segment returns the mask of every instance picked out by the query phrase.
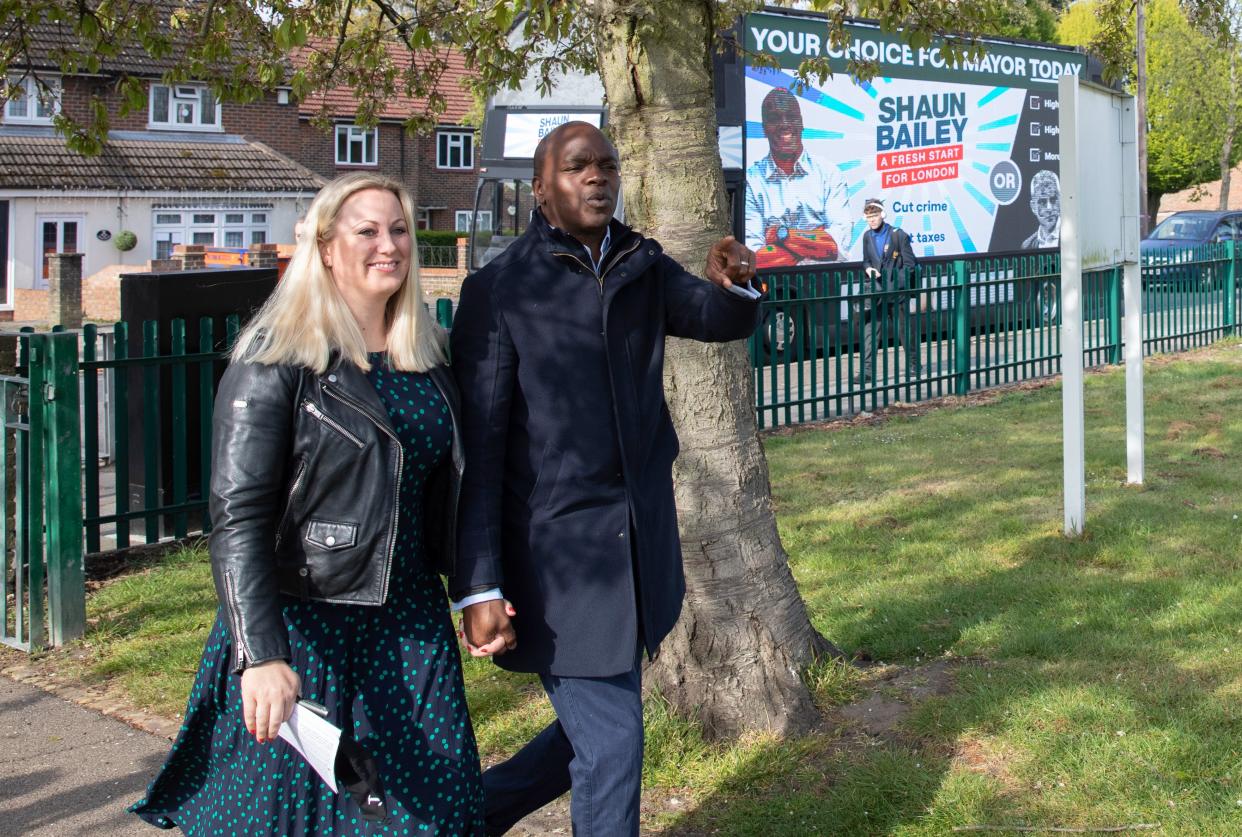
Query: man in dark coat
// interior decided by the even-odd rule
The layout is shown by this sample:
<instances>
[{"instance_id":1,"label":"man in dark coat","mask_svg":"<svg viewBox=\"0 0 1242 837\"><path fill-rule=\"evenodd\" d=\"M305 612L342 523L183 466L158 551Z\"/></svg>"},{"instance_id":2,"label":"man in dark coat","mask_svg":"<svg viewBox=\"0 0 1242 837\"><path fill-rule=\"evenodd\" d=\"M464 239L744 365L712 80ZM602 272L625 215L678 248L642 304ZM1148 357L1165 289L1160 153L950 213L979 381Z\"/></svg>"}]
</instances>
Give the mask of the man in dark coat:
<instances>
[{"instance_id":1,"label":"man in dark coat","mask_svg":"<svg viewBox=\"0 0 1242 837\"><path fill-rule=\"evenodd\" d=\"M755 255L728 236L708 253L705 282L663 254L661 246L613 219L620 182L617 152L595 126L572 121L545 136L536 151L533 191L538 207L525 234L464 284L451 338L453 367L462 388L466 466L460 500L458 569L449 590L463 613L463 631L471 654L492 654L505 669L539 674L559 718L514 757L484 774L488 833L501 834L527 814L573 788L572 816L576 834L637 835L642 755L641 655L653 653L679 617L684 585L671 473L679 447L662 392L665 335L717 342L746 338L757 326L759 294L749 288Z\"/></svg>"},{"instance_id":2,"label":"man in dark coat","mask_svg":"<svg viewBox=\"0 0 1242 837\"><path fill-rule=\"evenodd\" d=\"M863 235L863 260L868 292L876 295L870 298L871 313L863 328L863 354L861 375L855 379L856 383L871 382L874 374L874 359L877 345L886 342L895 326L897 337L906 352L906 380L918 379L921 369L919 350L921 343L917 313L910 313L911 301L918 301L918 294L903 293L914 288L916 260L909 235L902 229L886 222L883 200L869 197L864 204L864 218L868 226Z\"/></svg>"}]
</instances>

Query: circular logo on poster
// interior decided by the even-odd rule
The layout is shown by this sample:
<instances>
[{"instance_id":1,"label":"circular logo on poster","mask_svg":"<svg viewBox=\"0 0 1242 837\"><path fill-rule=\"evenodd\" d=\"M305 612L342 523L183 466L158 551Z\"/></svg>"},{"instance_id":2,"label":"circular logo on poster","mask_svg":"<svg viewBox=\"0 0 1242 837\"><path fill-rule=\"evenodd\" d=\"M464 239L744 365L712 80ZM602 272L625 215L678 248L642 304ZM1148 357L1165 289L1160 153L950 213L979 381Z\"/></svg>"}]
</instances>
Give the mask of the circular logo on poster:
<instances>
[{"instance_id":1,"label":"circular logo on poster","mask_svg":"<svg viewBox=\"0 0 1242 837\"><path fill-rule=\"evenodd\" d=\"M990 190L992 195L1000 205L1008 205L1014 202L1020 193L1022 185L1022 176L1018 167L1013 161L1006 159L998 162L991 170L988 176Z\"/></svg>"}]
</instances>

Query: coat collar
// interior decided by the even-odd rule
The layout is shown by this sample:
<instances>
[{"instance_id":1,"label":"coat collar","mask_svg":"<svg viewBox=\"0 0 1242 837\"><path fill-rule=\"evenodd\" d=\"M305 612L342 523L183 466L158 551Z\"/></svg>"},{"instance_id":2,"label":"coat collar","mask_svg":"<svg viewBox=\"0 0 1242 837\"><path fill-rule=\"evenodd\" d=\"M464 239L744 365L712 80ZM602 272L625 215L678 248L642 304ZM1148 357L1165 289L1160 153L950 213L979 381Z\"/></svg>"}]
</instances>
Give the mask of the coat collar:
<instances>
[{"instance_id":1,"label":"coat collar","mask_svg":"<svg viewBox=\"0 0 1242 837\"><path fill-rule=\"evenodd\" d=\"M622 287L641 276L663 251L659 243L644 237L618 220L612 219L609 229L613 241L601 264L601 273L607 277L604 287L605 296L610 298ZM582 244L578 239L550 225L538 208L532 212L527 233L544 253L559 262L573 257L585 266L590 267ZM620 269L614 269L623 260L627 265Z\"/></svg>"}]
</instances>

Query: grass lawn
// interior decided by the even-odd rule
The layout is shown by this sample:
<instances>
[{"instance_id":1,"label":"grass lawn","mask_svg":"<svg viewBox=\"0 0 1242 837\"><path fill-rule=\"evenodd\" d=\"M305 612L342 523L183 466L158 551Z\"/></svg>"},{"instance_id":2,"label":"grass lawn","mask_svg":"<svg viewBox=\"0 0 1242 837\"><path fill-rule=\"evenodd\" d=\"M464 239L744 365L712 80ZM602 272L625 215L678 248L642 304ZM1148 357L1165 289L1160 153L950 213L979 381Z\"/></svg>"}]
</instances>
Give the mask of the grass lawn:
<instances>
[{"instance_id":1,"label":"grass lawn","mask_svg":"<svg viewBox=\"0 0 1242 837\"><path fill-rule=\"evenodd\" d=\"M1118 369L1087 376L1088 534L1074 541L1061 537L1060 389L1012 392L973 406L948 405L913 417L899 412L882 422L797 431L765 438L782 537L816 627L841 647L879 663L858 672L827 665L813 674L829 720L821 734L786 743L761 736L728 745L705 744L694 725L673 716L657 698L648 704L647 827L668 833L940 835L966 825L1102 828L1130 824L1161 824L1156 834L1242 836L1242 411L1242 348L1234 341L1184 356L1147 362L1147 485L1125 486L1123 373ZM188 553L101 587L90 599L89 677L114 681L136 703L170 715L179 712L215 609L209 573L202 553ZM470 702L484 758L499 758L531 735L552 716L534 680L505 674L482 661L466 660Z\"/></svg>"}]
</instances>

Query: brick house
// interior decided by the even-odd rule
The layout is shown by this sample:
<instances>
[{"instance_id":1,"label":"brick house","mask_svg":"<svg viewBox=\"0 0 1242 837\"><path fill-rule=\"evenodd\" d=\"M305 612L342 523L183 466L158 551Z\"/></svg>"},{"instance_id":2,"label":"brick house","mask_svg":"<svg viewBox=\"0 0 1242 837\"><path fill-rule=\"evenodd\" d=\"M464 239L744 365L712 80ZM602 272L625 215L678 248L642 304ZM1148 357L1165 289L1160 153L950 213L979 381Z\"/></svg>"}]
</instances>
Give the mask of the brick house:
<instances>
[{"instance_id":1,"label":"brick house","mask_svg":"<svg viewBox=\"0 0 1242 837\"><path fill-rule=\"evenodd\" d=\"M354 124L357 111L354 91L344 86L307 99L299 108L302 128L301 149L288 153L314 172L328 178L352 170L377 170L402 182L416 200L418 229L466 230L474 202L478 165L475 129L463 123L474 101L464 83L469 73L462 56L454 51L444 51L447 67L439 85L447 106L433 134L414 136L405 133L401 123L412 113L425 109L425 101L399 94L388 99L379 114L379 125L368 131ZM336 121L330 134L311 124L311 119L325 107ZM410 62L408 50L402 45L392 45L392 57L399 62Z\"/></svg>"},{"instance_id":2,"label":"brick house","mask_svg":"<svg viewBox=\"0 0 1242 837\"><path fill-rule=\"evenodd\" d=\"M285 91L251 104L220 103L204 84L166 84L160 79L172 65L137 51L106 60L97 75L61 76L52 61L39 57L55 49L58 30L48 25L24 77L10 76L22 92L0 106L0 312L12 312L23 296L34 301L46 286L48 252L83 252L84 295L90 296L90 276L107 272L112 278L126 267L142 269L150 259L166 258L177 243L243 248L257 243L293 241L293 227L325 180L294 159L305 139L298 112ZM102 155L88 158L69 152L51 125L57 111L85 119L91 94L102 97L113 121ZM115 80L122 72L149 79L147 110L122 116ZM123 252L114 245L121 231L133 232L137 244Z\"/></svg>"}]
</instances>

